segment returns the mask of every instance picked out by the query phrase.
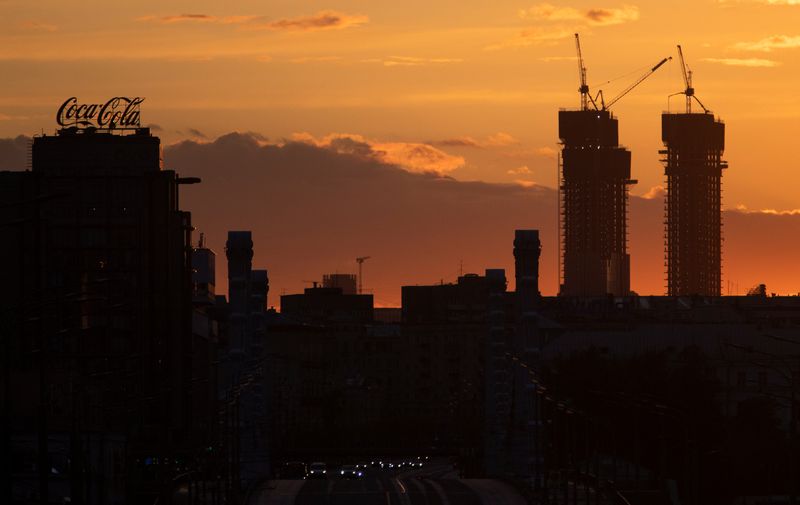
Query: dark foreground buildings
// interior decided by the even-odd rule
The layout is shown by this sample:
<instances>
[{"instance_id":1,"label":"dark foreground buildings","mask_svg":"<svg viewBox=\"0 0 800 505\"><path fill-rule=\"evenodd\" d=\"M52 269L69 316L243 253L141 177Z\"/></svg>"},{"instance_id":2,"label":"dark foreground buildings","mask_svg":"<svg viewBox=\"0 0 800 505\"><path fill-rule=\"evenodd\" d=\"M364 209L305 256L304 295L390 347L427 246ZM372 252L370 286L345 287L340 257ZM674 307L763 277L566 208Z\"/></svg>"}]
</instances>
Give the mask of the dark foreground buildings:
<instances>
[{"instance_id":1,"label":"dark foreground buildings","mask_svg":"<svg viewBox=\"0 0 800 505\"><path fill-rule=\"evenodd\" d=\"M14 486L4 484L2 500L23 500L47 494L54 503L69 495L73 503L135 503L138 498L150 502L160 491L164 476L188 467L210 443L213 424L207 391L198 391L199 380L208 385L212 348L193 339L191 216L178 206L179 184L198 181L179 178L175 172L161 168L160 141L145 128L110 130L64 128L55 135L36 137L32 145L32 162L30 171L0 173L0 224L2 228L0 318L3 334L4 405L4 480L11 476Z\"/></svg>"}]
</instances>

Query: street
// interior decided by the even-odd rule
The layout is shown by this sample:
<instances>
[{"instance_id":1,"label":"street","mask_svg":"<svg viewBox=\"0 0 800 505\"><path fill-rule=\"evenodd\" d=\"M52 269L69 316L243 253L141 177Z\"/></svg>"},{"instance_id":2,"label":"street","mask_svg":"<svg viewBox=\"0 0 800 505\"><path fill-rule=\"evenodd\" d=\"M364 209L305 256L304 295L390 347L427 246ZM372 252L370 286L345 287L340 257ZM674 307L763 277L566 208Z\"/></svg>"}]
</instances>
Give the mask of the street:
<instances>
[{"instance_id":1,"label":"street","mask_svg":"<svg viewBox=\"0 0 800 505\"><path fill-rule=\"evenodd\" d=\"M439 505L524 505L525 501L510 487L502 482L488 479L459 479L451 465L444 461L433 461L423 467L409 470L368 469L363 477L358 479L345 479L337 477L319 480L270 480L253 494L250 505Z\"/></svg>"}]
</instances>

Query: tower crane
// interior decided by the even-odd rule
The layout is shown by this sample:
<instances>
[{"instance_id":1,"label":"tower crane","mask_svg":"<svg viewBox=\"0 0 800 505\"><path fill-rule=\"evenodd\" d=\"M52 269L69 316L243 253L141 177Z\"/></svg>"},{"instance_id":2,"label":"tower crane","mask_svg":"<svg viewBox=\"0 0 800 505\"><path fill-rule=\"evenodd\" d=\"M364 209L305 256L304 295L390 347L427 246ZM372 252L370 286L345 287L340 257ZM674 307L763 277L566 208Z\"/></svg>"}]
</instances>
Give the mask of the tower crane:
<instances>
[{"instance_id":1,"label":"tower crane","mask_svg":"<svg viewBox=\"0 0 800 505\"><path fill-rule=\"evenodd\" d=\"M371 258L370 256L364 256L362 257L356 257L356 261L358 264L358 294L363 294L363 286L362 282L363 276L362 270L363 266L363 263L367 260Z\"/></svg>"},{"instance_id":2,"label":"tower crane","mask_svg":"<svg viewBox=\"0 0 800 505\"><path fill-rule=\"evenodd\" d=\"M579 91L581 95L581 110L589 110L589 103L591 103L594 109L598 111L598 107L596 101L598 97L602 102L602 89L596 97L592 97L590 93L586 78L587 71L583 60L579 36L579 34L575 32L575 39L579 71L579 78L580 84Z\"/></svg>"},{"instance_id":3,"label":"tower crane","mask_svg":"<svg viewBox=\"0 0 800 505\"><path fill-rule=\"evenodd\" d=\"M673 96L676 94L684 94L686 97L686 113L691 113L692 105L692 98L694 98L706 114L710 112L694 94L694 89L692 85L692 72L686 64L682 50L681 45L677 45L678 52L680 58L682 74L686 90L669 96Z\"/></svg>"},{"instance_id":4,"label":"tower crane","mask_svg":"<svg viewBox=\"0 0 800 505\"><path fill-rule=\"evenodd\" d=\"M581 110L589 110L589 103L596 110L608 110L611 106L622 98L635 88L662 66L662 65L673 58L665 57L606 104L604 98L603 91L599 90L593 98L590 92L589 87L586 81L586 68L583 59L580 43L579 34L575 33L575 37L579 70L581 101ZM598 108L598 100L600 104Z\"/></svg>"},{"instance_id":5,"label":"tower crane","mask_svg":"<svg viewBox=\"0 0 800 505\"><path fill-rule=\"evenodd\" d=\"M604 105L604 109L607 109L626 95L640 84L662 66L662 65L673 58L670 57L664 58L658 63L621 92L607 103Z\"/></svg>"}]
</instances>

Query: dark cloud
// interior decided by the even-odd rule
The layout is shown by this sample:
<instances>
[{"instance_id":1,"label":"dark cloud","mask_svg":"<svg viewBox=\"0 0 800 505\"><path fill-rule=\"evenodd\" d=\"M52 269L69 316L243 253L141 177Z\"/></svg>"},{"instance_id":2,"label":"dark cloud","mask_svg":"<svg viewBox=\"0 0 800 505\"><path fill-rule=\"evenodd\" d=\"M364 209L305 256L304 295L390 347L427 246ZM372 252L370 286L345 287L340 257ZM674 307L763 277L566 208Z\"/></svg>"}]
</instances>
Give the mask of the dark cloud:
<instances>
[{"instance_id":1,"label":"dark cloud","mask_svg":"<svg viewBox=\"0 0 800 505\"><path fill-rule=\"evenodd\" d=\"M313 15L290 18L280 19L260 24L260 28L275 30L307 31L333 29L341 29L368 23L368 16L346 14L333 11L322 11Z\"/></svg>"},{"instance_id":2,"label":"dark cloud","mask_svg":"<svg viewBox=\"0 0 800 505\"><path fill-rule=\"evenodd\" d=\"M31 139L21 135L12 139L0 139L0 170L8 170L13 171L26 169L27 159L27 153Z\"/></svg>"},{"instance_id":3,"label":"dark cloud","mask_svg":"<svg viewBox=\"0 0 800 505\"><path fill-rule=\"evenodd\" d=\"M207 135L199 130L193 128L189 128L187 131L191 136L200 138L204 139L208 138Z\"/></svg>"},{"instance_id":4,"label":"dark cloud","mask_svg":"<svg viewBox=\"0 0 800 505\"><path fill-rule=\"evenodd\" d=\"M152 131L156 132L163 131L163 127L157 124L152 123L146 126L152 130Z\"/></svg>"},{"instance_id":5,"label":"dark cloud","mask_svg":"<svg viewBox=\"0 0 800 505\"><path fill-rule=\"evenodd\" d=\"M227 287L224 248L227 230L250 229L254 234L256 267L270 269L270 303L277 305L281 292L301 292L304 279L317 279L329 272L356 272L356 256L373 256L365 266L365 288L374 289L378 304L400 304L400 285L455 281L462 259L465 271L482 272L484 268L505 267L513 289L513 233L515 228L539 228L542 236L541 285L545 295L557 292L556 192L546 187L459 181L434 174L414 173L363 153L366 147L351 137L335 148L292 140L278 145L266 144L260 136L232 133L210 142L187 141L164 147L165 168L178 171L183 176L201 176L203 183L182 188L181 206L192 212L192 221L218 255L217 287L223 294ZM763 281L771 292L800 292L800 268L795 251L800 249L800 214L728 211L724 213L725 253L723 280L738 283L740 292ZM664 294L663 245L663 192L651 191L650 198L630 197L630 246L632 257L632 287L641 294ZM27 138L0 140L0 169L24 169Z\"/></svg>"}]
</instances>

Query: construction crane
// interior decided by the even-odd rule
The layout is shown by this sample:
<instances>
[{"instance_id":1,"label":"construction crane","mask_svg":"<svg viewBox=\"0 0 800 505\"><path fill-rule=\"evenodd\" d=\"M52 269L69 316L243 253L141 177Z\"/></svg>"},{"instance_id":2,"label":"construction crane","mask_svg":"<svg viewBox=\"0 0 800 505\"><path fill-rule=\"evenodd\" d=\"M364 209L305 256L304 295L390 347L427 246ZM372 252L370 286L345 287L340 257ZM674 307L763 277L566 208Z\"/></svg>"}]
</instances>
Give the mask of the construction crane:
<instances>
[{"instance_id":1,"label":"construction crane","mask_svg":"<svg viewBox=\"0 0 800 505\"><path fill-rule=\"evenodd\" d=\"M692 98L694 98L706 114L710 112L694 94L694 89L692 85L692 72L686 64L682 50L681 45L677 45L678 52L680 58L682 74L685 86L685 90L681 92L670 95L671 96L678 94L684 94L686 97L686 106L685 110L687 114L692 112Z\"/></svg>"},{"instance_id":2,"label":"construction crane","mask_svg":"<svg viewBox=\"0 0 800 505\"><path fill-rule=\"evenodd\" d=\"M657 70L664 64L672 59L671 57L667 57L663 59L635 81L607 103L603 105L604 110L609 108L635 88L651 75Z\"/></svg>"},{"instance_id":3,"label":"construction crane","mask_svg":"<svg viewBox=\"0 0 800 505\"><path fill-rule=\"evenodd\" d=\"M363 294L363 286L362 282L363 276L363 263L367 260L371 258L370 256L364 256L362 257L356 257L356 261L358 264L358 294Z\"/></svg>"},{"instance_id":4,"label":"construction crane","mask_svg":"<svg viewBox=\"0 0 800 505\"><path fill-rule=\"evenodd\" d=\"M581 95L581 110L589 110L589 103L596 110L608 110L611 106L622 98L639 85L665 63L671 59L671 57L664 58L610 101L606 104L604 100L603 90L599 90L593 98L590 92L586 79L587 71L583 59L580 43L579 34L575 33L575 38L579 70L580 86L579 91ZM600 105L598 106L598 100Z\"/></svg>"},{"instance_id":5,"label":"construction crane","mask_svg":"<svg viewBox=\"0 0 800 505\"><path fill-rule=\"evenodd\" d=\"M602 90L599 92L597 97L592 97L590 93L586 78L587 71L583 59L580 43L579 34L575 32L575 39L579 71L579 78L580 84L579 91L581 95L581 110L589 110L589 104L590 102L596 111L598 108L596 101L598 97L602 100Z\"/></svg>"}]
</instances>

